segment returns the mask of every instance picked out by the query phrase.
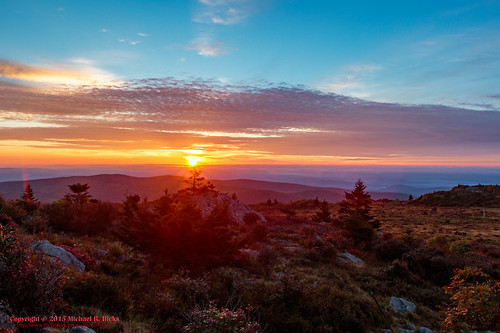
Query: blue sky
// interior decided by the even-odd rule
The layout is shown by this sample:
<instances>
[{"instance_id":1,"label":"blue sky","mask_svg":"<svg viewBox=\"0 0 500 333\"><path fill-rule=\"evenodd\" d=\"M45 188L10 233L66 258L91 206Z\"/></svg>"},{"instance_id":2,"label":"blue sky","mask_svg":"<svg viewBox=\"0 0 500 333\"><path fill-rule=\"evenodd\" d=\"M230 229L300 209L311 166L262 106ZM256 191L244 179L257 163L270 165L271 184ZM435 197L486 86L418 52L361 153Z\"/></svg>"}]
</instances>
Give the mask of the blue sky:
<instances>
[{"instance_id":1,"label":"blue sky","mask_svg":"<svg viewBox=\"0 0 500 333\"><path fill-rule=\"evenodd\" d=\"M30 164L183 163L187 154L203 157L208 164L259 164L500 166L500 1L303 1L295 0L79 1L0 0L0 165Z\"/></svg>"},{"instance_id":2,"label":"blue sky","mask_svg":"<svg viewBox=\"0 0 500 333\"><path fill-rule=\"evenodd\" d=\"M264 82L304 85L309 88L377 101L426 104L439 104L499 110L500 41L500 1L267 1L255 0L139 1L27 1L1 0L0 28L3 32L0 38L0 59L31 65L50 66L64 65L87 70L94 69L113 77L127 80L156 77L219 79L223 83L254 84Z\"/></svg>"}]
</instances>

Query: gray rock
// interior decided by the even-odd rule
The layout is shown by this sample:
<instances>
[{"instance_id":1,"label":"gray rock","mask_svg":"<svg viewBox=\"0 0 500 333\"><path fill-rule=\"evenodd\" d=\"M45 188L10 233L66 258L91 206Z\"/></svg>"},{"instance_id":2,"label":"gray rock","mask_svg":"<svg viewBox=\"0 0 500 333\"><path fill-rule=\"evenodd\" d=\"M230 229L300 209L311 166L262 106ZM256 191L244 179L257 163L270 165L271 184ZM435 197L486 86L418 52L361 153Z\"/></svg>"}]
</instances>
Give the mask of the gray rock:
<instances>
[{"instance_id":1,"label":"gray rock","mask_svg":"<svg viewBox=\"0 0 500 333\"><path fill-rule=\"evenodd\" d=\"M107 256L109 252L104 250L98 250L96 251L97 255L104 257L102 256Z\"/></svg>"},{"instance_id":2,"label":"gray rock","mask_svg":"<svg viewBox=\"0 0 500 333\"><path fill-rule=\"evenodd\" d=\"M392 297L391 296L390 302L390 306L393 311L397 313L403 314L414 313L416 309L416 305L413 303L402 298Z\"/></svg>"},{"instance_id":3,"label":"gray rock","mask_svg":"<svg viewBox=\"0 0 500 333\"><path fill-rule=\"evenodd\" d=\"M417 329L416 326L408 322L407 325L407 329L411 330L412 332L416 332Z\"/></svg>"},{"instance_id":4,"label":"gray rock","mask_svg":"<svg viewBox=\"0 0 500 333\"><path fill-rule=\"evenodd\" d=\"M346 263L350 263L358 265L364 265L365 263L363 260L353 255L348 252L345 252L341 254L338 259L341 262Z\"/></svg>"},{"instance_id":5,"label":"gray rock","mask_svg":"<svg viewBox=\"0 0 500 333\"><path fill-rule=\"evenodd\" d=\"M227 207L229 216L231 219L240 224L243 224L245 215L249 213L254 213L258 215L262 223L266 221L263 215L250 208L240 201L232 198L229 195L221 193L211 192L209 193L199 194L191 197L195 205L201 212L202 217L205 218L210 215L210 214L216 206L223 207Z\"/></svg>"},{"instance_id":6,"label":"gray rock","mask_svg":"<svg viewBox=\"0 0 500 333\"><path fill-rule=\"evenodd\" d=\"M15 329L16 327L15 323L10 321L9 319L11 315L5 310L7 309L2 309L0 308L0 331L2 331L1 329L7 329L7 330L11 329Z\"/></svg>"},{"instance_id":7,"label":"gray rock","mask_svg":"<svg viewBox=\"0 0 500 333\"><path fill-rule=\"evenodd\" d=\"M408 329L399 328L398 331L400 333L412 333L412 331Z\"/></svg>"},{"instance_id":8,"label":"gray rock","mask_svg":"<svg viewBox=\"0 0 500 333\"><path fill-rule=\"evenodd\" d=\"M36 251L45 253L47 256L60 259L62 263L68 267L73 267L80 272L85 270L85 265L74 256L74 255L62 248L51 244L49 241L46 240L42 241L36 241L30 246Z\"/></svg>"},{"instance_id":9,"label":"gray rock","mask_svg":"<svg viewBox=\"0 0 500 333\"><path fill-rule=\"evenodd\" d=\"M69 333L96 333L95 331L85 326L74 326L76 327L72 327L69 331Z\"/></svg>"},{"instance_id":10,"label":"gray rock","mask_svg":"<svg viewBox=\"0 0 500 333\"><path fill-rule=\"evenodd\" d=\"M417 332L422 333L435 333L432 330L426 327L420 327L419 331Z\"/></svg>"},{"instance_id":11,"label":"gray rock","mask_svg":"<svg viewBox=\"0 0 500 333\"><path fill-rule=\"evenodd\" d=\"M383 329L383 333L392 333L394 332L390 329Z\"/></svg>"}]
</instances>

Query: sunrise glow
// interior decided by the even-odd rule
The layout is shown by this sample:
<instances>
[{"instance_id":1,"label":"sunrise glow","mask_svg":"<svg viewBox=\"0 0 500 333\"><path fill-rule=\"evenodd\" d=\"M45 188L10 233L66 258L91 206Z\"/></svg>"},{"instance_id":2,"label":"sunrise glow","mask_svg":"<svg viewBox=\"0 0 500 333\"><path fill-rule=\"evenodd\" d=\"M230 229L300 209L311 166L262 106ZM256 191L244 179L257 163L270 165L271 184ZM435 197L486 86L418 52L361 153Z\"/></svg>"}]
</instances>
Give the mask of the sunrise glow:
<instances>
[{"instance_id":1,"label":"sunrise glow","mask_svg":"<svg viewBox=\"0 0 500 333\"><path fill-rule=\"evenodd\" d=\"M380 6L368 1L356 6L349 3L294 1L274 1L265 6L259 1L216 1L156 2L148 5L133 1L117 8L108 2L88 0L84 11L71 1L57 8L38 1L2 3L0 29L11 32L1 36L0 63L0 153L2 166L58 164L152 164L195 165L200 162L221 165L243 164L457 166L500 166L500 97L496 78L500 75L500 47L489 38L500 33L497 22L500 5L494 2L485 2L470 6L452 2ZM171 20L161 25L153 24L153 19L167 12ZM107 19L97 13L114 13ZM87 24L70 24L83 18Z\"/></svg>"},{"instance_id":2,"label":"sunrise glow","mask_svg":"<svg viewBox=\"0 0 500 333\"><path fill-rule=\"evenodd\" d=\"M196 166L199 162L203 160L204 159L198 156L186 156L185 158L190 166Z\"/></svg>"}]
</instances>

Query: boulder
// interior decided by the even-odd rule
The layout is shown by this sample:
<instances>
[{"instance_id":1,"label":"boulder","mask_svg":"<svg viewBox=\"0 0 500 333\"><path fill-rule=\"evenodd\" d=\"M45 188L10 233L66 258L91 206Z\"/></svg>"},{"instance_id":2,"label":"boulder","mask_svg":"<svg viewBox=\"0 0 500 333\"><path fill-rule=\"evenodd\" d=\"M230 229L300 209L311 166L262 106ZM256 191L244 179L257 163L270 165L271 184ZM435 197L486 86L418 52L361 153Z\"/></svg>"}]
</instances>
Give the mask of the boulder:
<instances>
[{"instance_id":1,"label":"boulder","mask_svg":"<svg viewBox=\"0 0 500 333\"><path fill-rule=\"evenodd\" d=\"M85 265L80 261L72 254L64 249L58 246L52 245L47 239L42 241L38 241L34 242L31 246L35 251L42 252L50 257L57 258L65 265L68 267L72 267L81 272L85 270Z\"/></svg>"},{"instance_id":2,"label":"boulder","mask_svg":"<svg viewBox=\"0 0 500 333\"><path fill-rule=\"evenodd\" d=\"M97 333L94 330L89 328L85 326L74 326L76 327L72 327L69 331L69 333Z\"/></svg>"},{"instance_id":3,"label":"boulder","mask_svg":"<svg viewBox=\"0 0 500 333\"><path fill-rule=\"evenodd\" d=\"M397 313L403 314L414 313L416 309L416 305L413 303L402 298L392 297L391 296L390 302L390 306L393 311Z\"/></svg>"},{"instance_id":4,"label":"boulder","mask_svg":"<svg viewBox=\"0 0 500 333\"><path fill-rule=\"evenodd\" d=\"M407 329L408 329L413 332L416 332L417 329L416 326L408 322L407 325Z\"/></svg>"},{"instance_id":5,"label":"boulder","mask_svg":"<svg viewBox=\"0 0 500 333\"><path fill-rule=\"evenodd\" d=\"M341 254L338 259L339 261L345 263L349 263L363 266L365 263L363 260L355 256L348 252L345 252Z\"/></svg>"},{"instance_id":6,"label":"boulder","mask_svg":"<svg viewBox=\"0 0 500 333\"><path fill-rule=\"evenodd\" d=\"M16 326L15 323L10 321L10 317L12 313L11 307L0 302L0 332L4 331L1 329L5 329L8 333L9 330L15 330Z\"/></svg>"},{"instance_id":7,"label":"boulder","mask_svg":"<svg viewBox=\"0 0 500 333\"><path fill-rule=\"evenodd\" d=\"M435 332L430 329L426 327L420 327L419 331L417 332L422 333L433 333Z\"/></svg>"},{"instance_id":8,"label":"boulder","mask_svg":"<svg viewBox=\"0 0 500 333\"><path fill-rule=\"evenodd\" d=\"M245 215L249 213L255 213L259 217L261 222L265 222L266 220L263 215L250 208L240 201L232 198L226 194L214 192L210 192L191 196L196 208L200 210L203 218L208 217L215 207L227 207L229 216L232 220L240 224L243 224Z\"/></svg>"}]
</instances>

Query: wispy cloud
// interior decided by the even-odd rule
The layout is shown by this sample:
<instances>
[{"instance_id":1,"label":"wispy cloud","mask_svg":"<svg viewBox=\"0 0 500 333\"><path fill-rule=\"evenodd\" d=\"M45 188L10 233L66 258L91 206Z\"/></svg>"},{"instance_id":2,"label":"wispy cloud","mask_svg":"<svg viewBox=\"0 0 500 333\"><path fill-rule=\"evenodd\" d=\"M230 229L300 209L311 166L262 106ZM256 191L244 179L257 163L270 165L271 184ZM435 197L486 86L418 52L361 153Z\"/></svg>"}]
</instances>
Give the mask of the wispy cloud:
<instances>
[{"instance_id":1,"label":"wispy cloud","mask_svg":"<svg viewBox=\"0 0 500 333\"><path fill-rule=\"evenodd\" d=\"M191 50L195 50L199 55L209 57L214 57L226 54L230 51L223 42L215 40L209 37L200 37L195 39L191 45L186 47L186 49Z\"/></svg>"},{"instance_id":2,"label":"wispy cloud","mask_svg":"<svg viewBox=\"0 0 500 333\"><path fill-rule=\"evenodd\" d=\"M500 112L478 111L440 106L413 106L373 102L301 88L267 84L263 86L236 86L213 81L165 78L130 82L117 88L67 89L57 94L45 94L31 88L6 84L0 85L1 118L16 125L0 130L0 151L4 142L30 142L29 149L67 149L76 154L80 150L92 149L137 158L149 151L160 160L161 156L176 156L180 150L206 148L206 158L226 163L246 162L250 157L255 161L274 163L363 163L388 164L499 164L500 133L497 125L500 121ZM363 72L368 68L362 66L350 68L354 72Z\"/></svg>"},{"instance_id":3,"label":"wispy cloud","mask_svg":"<svg viewBox=\"0 0 500 333\"><path fill-rule=\"evenodd\" d=\"M196 22L212 24L231 25L236 24L242 21L251 15L255 11L256 1L244 0L198 0L201 5L198 13L193 20Z\"/></svg>"},{"instance_id":4,"label":"wispy cloud","mask_svg":"<svg viewBox=\"0 0 500 333\"><path fill-rule=\"evenodd\" d=\"M149 34L141 33L137 33L138 36L145 37L149 37L150 35Z\"/></svg>"},{"instance_id":5,"label":"wispy cloud","mask_svg":"<svg viewBox=\"0 0 500 333\"><path fill-rule=\"evenodd\" d=\"M333 92L339 94L343 94L354 97L361 98L368 98L373 97L372 92L366 81L368 79L373 77L376 72L382 70L382 67L378 65L368 64L355 64L346 68L339 74L325 80L318 85L319 89L326 92Z\"/></svg>"},{"instance_id":6,"label":"wispy cloud","mask_svg":"<svg viewBox=\"0 0 500 333\"><path fill-rule=\"evenodd\" d=\"M64 64L44 66L28 65L10 61L0 60L0 76L8 79L12 79L29 82L57 85L88 85L95 86L112 85L118 83L118 79L111 74L100 69L94 66L91 60L80 58L76 58L68 61Z\"/></svg>"}]
</instances>

